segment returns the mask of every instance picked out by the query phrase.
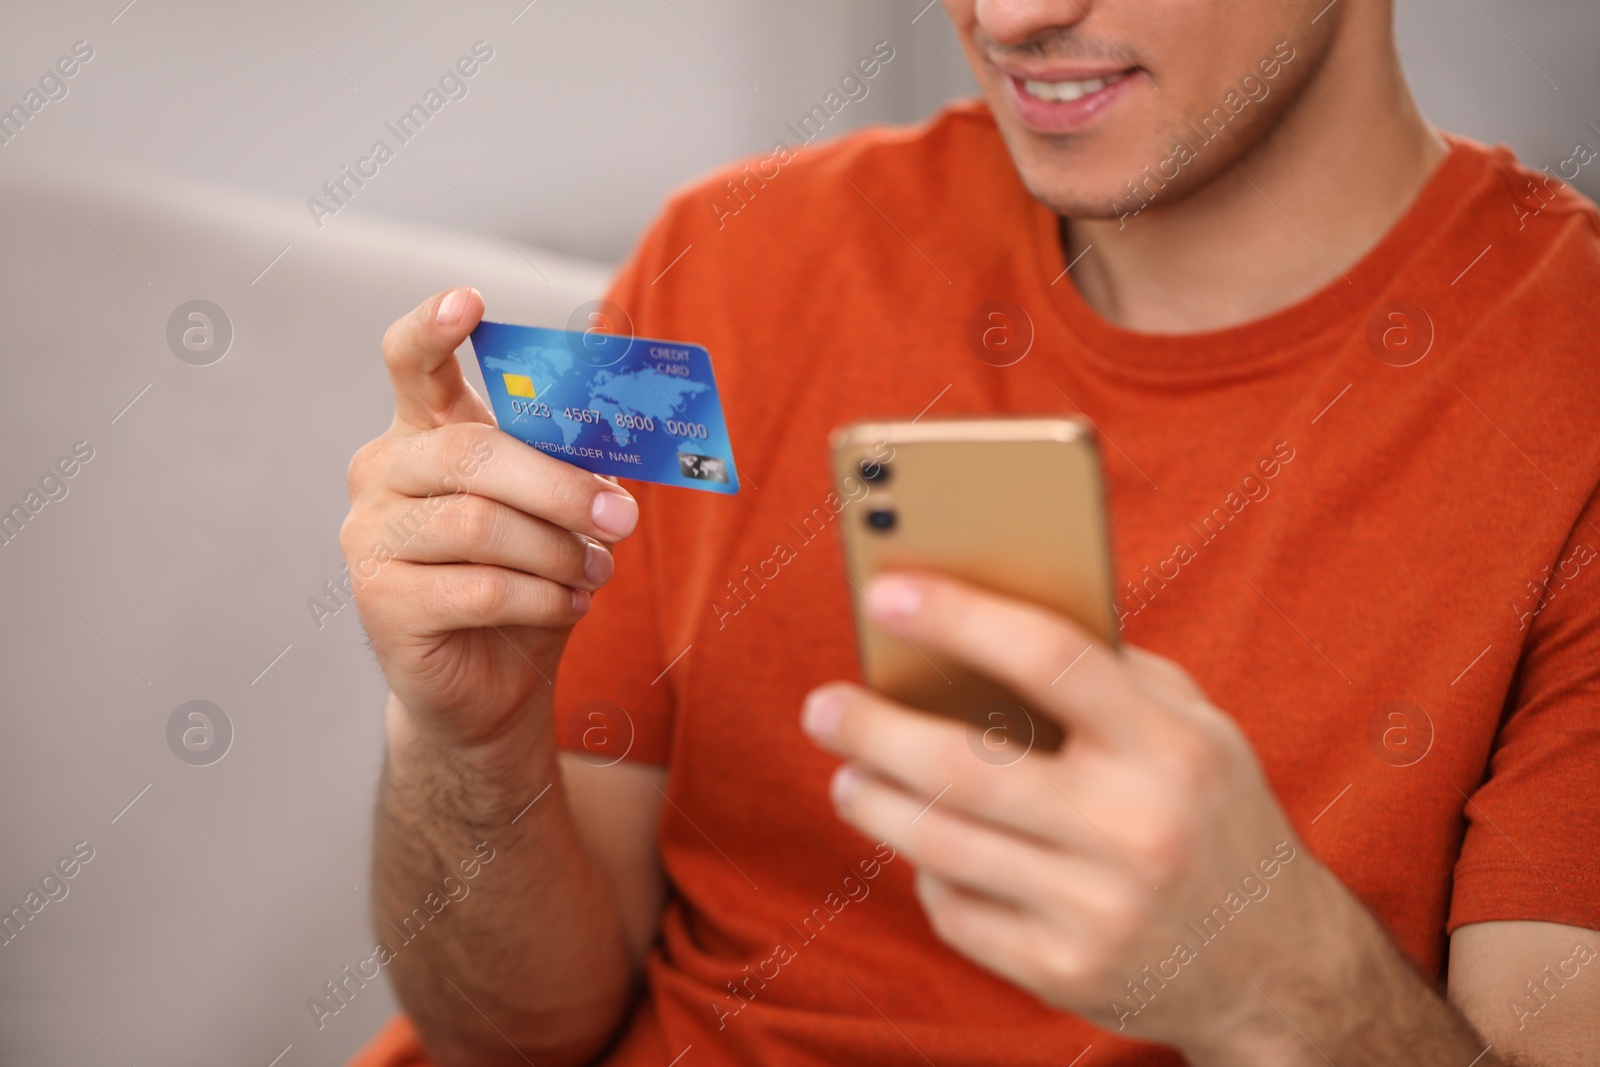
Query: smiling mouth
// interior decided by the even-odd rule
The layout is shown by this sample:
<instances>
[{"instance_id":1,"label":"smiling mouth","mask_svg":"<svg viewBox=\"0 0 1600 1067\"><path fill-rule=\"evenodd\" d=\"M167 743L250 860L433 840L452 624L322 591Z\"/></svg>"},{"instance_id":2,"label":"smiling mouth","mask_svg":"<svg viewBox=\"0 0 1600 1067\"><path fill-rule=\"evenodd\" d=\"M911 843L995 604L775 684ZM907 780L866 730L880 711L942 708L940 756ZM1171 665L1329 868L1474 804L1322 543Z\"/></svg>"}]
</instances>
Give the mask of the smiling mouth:
<instances>
[{"instance_id":1,"label":"smiling mouth","mask_svg":"<svg viewBox=\"0 0 1600 1067\"><path fill-rule=\"evenodd\" d=\"M1110 75L1083 80L1055 81L1017 80L1024 93L1038 100L1048 102L1072 102L1100 91L1132 75L1135 71L1129 70Z\"/></svg>"}]
</instances>

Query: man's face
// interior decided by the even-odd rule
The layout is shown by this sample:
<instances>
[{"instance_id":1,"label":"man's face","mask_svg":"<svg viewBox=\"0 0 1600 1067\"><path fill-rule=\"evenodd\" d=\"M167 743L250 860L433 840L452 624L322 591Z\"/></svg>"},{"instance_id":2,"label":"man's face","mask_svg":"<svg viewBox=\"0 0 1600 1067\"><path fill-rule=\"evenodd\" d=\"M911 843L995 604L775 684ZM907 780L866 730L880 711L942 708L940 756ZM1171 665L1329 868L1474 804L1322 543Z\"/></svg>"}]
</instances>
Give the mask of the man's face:
<instances>
[{"instance_id":1,"label":"man's face","mask_svg":"<svg viewBox=\"0 0 1600 1067\"><path fill-rule=\"evenodd\" d=\"M1346 2L1322 11L1326 0L943 0L1025 184L1038 199L1067 217L1111 217L1152 205L1170 205L1207 183L1258 144L1280 122L1324 61Z\"/></svg>"}]
</instances>

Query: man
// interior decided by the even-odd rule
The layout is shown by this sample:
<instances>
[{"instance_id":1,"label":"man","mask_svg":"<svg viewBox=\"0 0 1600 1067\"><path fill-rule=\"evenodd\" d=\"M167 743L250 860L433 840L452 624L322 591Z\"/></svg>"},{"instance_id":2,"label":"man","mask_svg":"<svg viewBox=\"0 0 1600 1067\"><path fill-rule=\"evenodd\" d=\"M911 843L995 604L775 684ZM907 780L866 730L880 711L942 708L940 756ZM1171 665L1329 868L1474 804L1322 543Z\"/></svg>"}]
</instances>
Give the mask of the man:
<instances>
[{"instance_id":1,"label":"man","mask_svg":"<svg viewBox=\"0 0 1600 1067\"><path fill-rule=\"evenodd\" d=\"M1600 226L1593 206L1505 153L1436 134L1415 110L1395 57L1390 0L945 0L985 95L912 130L876 130L723 174L673 197L611 293L639 335L701 341L714 353L745 490L733 498L618 485L553 460L498 432L452 355L484 311L475 289L442 293L393 325L384 344L398 399L394 427L356 455L345 551L364 556L384 523L438 494L438 517L359 589L360 611L392 689L376 852L378 953L406 1010L358 1064L1009 1064L1600 1064L1600 827L1593 769L1600 748L1599 383L1590 357L1600 316ZM1072 621L929 574L890 575L866 591L887 626L991 673L1068 731L1061 752L987 759L960 725L893 705L860 688L834 524L862 520L828 485L826 431L856 419L1073 411L1094 419L1105 446L1124 649L1094 645Z\"/></svg>"}]
</instances>

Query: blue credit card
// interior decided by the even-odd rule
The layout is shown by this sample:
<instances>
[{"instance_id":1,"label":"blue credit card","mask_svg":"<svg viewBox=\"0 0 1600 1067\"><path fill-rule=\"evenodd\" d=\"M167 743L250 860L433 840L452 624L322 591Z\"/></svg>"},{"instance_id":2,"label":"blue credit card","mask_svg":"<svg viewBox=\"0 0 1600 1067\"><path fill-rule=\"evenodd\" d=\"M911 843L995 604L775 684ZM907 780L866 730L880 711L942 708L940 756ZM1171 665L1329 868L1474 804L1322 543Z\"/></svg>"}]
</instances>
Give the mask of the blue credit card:
<instances>
[{"instance_id":1,"label":"blue credit card","mask_svg":"<svg viewBox=\"0 0 1600 1067\"><path fill-rule=\"evenodd\" d=\"M701 345L589 332L574 332L483 321L470 335L500 428L541 451L595 473L722 493L738 492L738 477L708 351Z\"/></svg>"}]
</instances>

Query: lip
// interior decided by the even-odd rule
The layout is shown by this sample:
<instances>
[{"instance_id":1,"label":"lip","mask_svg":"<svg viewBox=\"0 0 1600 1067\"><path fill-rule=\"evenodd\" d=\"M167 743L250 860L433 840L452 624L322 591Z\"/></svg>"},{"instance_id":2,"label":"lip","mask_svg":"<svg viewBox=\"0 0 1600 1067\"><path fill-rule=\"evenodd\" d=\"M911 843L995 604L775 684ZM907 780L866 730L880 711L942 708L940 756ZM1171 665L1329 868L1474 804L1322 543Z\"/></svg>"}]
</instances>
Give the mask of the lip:
<instances>
[{"instance_id":1,"label":"lip","mask_svg":"<svg viewBox=\"0 0 1600 1067\"><path fill-rule=\"evenodd\" d=\"M1001 71L1007 82L1008 93L1012 106L1025 126L1034 132L1044 134L1078 133L1134 89L1139 73L1137 68L1119 70L1030 72L1025 76L1012 71ZM1127 75L1114 83L1074 101L1047 101L1036 98L1025 91L1023 83L1030 80L1049 81L1087 80L1123 72Z\"/></svg>"}]
</instances>

